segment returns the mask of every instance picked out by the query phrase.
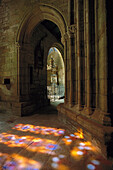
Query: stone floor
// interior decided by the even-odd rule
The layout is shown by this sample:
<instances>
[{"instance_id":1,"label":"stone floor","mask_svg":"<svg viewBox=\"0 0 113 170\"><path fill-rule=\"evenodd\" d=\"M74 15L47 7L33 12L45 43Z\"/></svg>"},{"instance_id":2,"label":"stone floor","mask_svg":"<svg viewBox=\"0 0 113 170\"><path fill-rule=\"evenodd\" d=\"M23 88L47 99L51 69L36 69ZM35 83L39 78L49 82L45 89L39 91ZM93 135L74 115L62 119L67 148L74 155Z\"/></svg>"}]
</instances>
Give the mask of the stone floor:
<instances>
[{"instance_id":1,"label":"stone floor","mask_svg":"<svg viewBox=\"0 0 113 170\"><path fill-rule=\"evenodd\" d=\"M102 155L98 153L98 149L89 142L84 139L83 134L81 129L74 133L72 133L70 129L60 122L59 121L57 115L56 107L57 102L48 107L42 109L35 114L27 117L20 117L16 115L11 115L0 113L0 170L39 170L37 169L46 170L113 170L112 162L108 160L104 159Z\"/></svg>"}]
</instances>

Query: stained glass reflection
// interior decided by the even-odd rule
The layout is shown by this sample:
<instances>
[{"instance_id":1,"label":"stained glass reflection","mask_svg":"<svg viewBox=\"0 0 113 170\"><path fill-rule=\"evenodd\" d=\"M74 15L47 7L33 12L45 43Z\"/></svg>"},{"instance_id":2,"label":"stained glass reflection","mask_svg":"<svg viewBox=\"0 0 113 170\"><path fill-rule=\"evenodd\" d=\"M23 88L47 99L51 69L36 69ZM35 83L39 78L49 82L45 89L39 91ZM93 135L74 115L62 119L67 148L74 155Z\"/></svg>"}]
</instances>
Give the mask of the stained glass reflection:
<instances>
[{"instance_id":1,"label":"stained glass reflection","mask_svg":"<svg viewBox=\"0 0 113 170\"><path fill-rule=\"evenodd\" d=\"M76 132L73 134L71 134L67 136L64 136L63 140L66 145L70 145L72 142L78 139L84 139L83 133L81 132Z\"/></svg>"},{"instance_id":2,"label":"stained glass reflection","mask_svg":"<svg viewBox=\"0 0 113 170\"><path fill-rule=\"evenodd\" d=\"M0 153L0 169L2 170L2 169L6 170L4 169L9 170L29 170L27 169L32 170L39 170L42 166L42 164L40 162L30 159L27 158L19 155L17 154L13 154L11 155L3 153Z\"/></svg>"},{"instance_id":3,"label":"stained glass reflection","mask_svg":"<svg viewBox=\"0 0 113 170\"><path fill-rule=\"evenodd\" d=\"M57 145L55 141L47 139L35 138L31 136L22 136L14 135L5 133L1 133L3 134L0 134L0 143L6 144L9 147L21 147L25 148L30 151L35 152L45 153L50 154L55 154L54 152L50 152L55 150L58 149L59 146ZM30 145L29 146L29 147L26 146Z\"/></svg>"},{"instance_id":4,"label":"stained glass reflection","mask_svg":"<svg viewBox=\"0 0 113 170\"><path fill-rule=\"evenodd\" d=\"M29 132L31 132L36 134L49 135L59 136L64 135L65 131L64 129L52 128L50 127L38 126L27 124L18 124L16 125L12 128L20 131Z\"/></svg>"},{"instance_id":5,"label":"stained glass reflection","mask_svg":"<svg viewBox=\"0 0 113 170\"><path fill-rule=\"evenodd\" d=\"M69 134L66 131L65 137L62 132L65 132L60 129L61 130L60 136L62 137L57 138L58 140L57 142L53 140L39 138L32 136L22 136L11 134L5 133L1 133L0 136L0 143L3 144L7 145L9 147L21 147L24 151L24 155L30 151L30 155L34 158L34 151L36 155L35 159L36 158L38 160L29 159L20 155L16 154L11 154L11 155L0 153L0 169L7 170L33 170L46 169L45 162L47 161L49 169L54 170L75 170L75 166L77 170L85 169L83 170L111 170L111 166L112 166L111 162L105 160L104 158L100 157L97 149L90 141L86 141L84 138L83 132L80 130L77 132ZM31 129L28 124L23 126L23 124L19 124L19 126L17 126L17 130L28 131L32 132ZM47 130L47 134L53 134L53 129L55 128L52 128L52 130L48 132ZM38 132L42 133L43 129L45 132L45 126L44 128L40 127L43 128ZM41 163L37 158L37 155L39 159L39 154L42 161ZM56 136L59 135L59 128L58 131L54 132L58 134ZM48 158L48 155L50 155L50 158ZM34 124L32 128L34 129ZM53 138L55 139L55 135ZM43 155L41 158L41 154ZM62 133L63 136L61 136ZM46 160L44 159L47 158Z\"/></svg>"}]
</instances>

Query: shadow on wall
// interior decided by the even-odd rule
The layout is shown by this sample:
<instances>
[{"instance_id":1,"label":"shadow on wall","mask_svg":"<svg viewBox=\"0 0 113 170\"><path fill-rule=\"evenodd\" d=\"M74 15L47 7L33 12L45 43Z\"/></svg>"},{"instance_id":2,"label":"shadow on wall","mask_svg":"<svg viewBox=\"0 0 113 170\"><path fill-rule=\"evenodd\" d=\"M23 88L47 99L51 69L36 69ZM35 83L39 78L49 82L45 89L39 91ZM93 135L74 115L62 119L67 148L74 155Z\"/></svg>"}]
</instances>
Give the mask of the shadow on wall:
<instances>
[{"instance_id":1,"label":"shadow on wall","mask_svg":"<svg viewBox=\"0 0 113 170\"><path fill-rule=\"evenodd\" d=\"M110 142L106 142L107 147L108 145L107 150L107 154L108 158L113 157L113 134L112 132L110 137L112 138L108 141Z\"/></svg>"}]
</instances>

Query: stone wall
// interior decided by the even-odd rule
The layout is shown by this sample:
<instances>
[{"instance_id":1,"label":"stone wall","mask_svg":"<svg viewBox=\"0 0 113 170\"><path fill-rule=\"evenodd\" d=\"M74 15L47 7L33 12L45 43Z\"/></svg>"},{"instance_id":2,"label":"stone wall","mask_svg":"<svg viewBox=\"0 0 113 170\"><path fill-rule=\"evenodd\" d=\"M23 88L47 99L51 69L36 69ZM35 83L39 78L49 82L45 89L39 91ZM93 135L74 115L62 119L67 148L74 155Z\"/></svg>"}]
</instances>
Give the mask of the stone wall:
<instances>
[{"instance_id":1,"label":"stone wall","mask_svg":"<svg viewBox=\"0 0 113 170\"><path fill-rule=\"evenodd\" d=\"M35 36L36 41L32 38L31 42L29 38L29 43L24 41L25 36L28 36L28 34L29 30L33 31L37 24L39 24L41 20L48 19L41 13L40 4L43 5L46 1L32 0L27 0L29 1L23 0L18 1L16 0L2 0L0 4L0 61L0 110L11 111L17 109L20 115L22 111L21 106L22 104L22 108L27 105L25 101L29 101L31 96L37 92L38 95L47 100L46 96L46 59L48 51L52 44L58 41L49 33L48 38L44 42L45 49L44 54L44 66L42 70L37 70L33 68L33 84L29 86L29 71L30 67L34 67L34 43L38 42L39 35L42 31L48 32L41 28L41 32L38 30L40 33ZM47 1L45 5L50 6L64 15L65 21L67 18L66 12L67 10L67 1L63 1L61 0L59 4L57 1ZM32 21L27 27L26 20ZM45 101L42 99L40 102L39 107ZM33 22L37 22L36 23L33 28ZM42 92L42 95L38 92L41 87L40 93ZM35 19L34 13L37 13ZM31 14L34 18L34 20L32 20ZM21 33L20 37L18 38L20 31ZM36 99L39 101L39 98ZM31 36L31 35L33 33L29 34Z\"/></svg>"}]
</instances>

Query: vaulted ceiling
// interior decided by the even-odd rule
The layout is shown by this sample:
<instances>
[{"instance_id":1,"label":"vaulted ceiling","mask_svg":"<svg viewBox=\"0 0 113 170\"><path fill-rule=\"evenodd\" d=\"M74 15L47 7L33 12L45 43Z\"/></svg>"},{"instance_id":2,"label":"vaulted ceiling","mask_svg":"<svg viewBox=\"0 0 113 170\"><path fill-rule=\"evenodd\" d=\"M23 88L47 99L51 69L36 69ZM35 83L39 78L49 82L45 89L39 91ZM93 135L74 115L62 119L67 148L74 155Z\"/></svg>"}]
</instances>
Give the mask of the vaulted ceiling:
<instances>
[{"instance_id":1,"label":"vaulted ceiling","mask_svg":"<svg viewBox=\"0 0 113 170\"><path fill-rule=\"evenodd\" d=\"M55 36L58 41L61 41L61 34L59 29L56 24L55 24L52 22L48 20L45 20L42 22L41 23L49 32Z\"/></svg>"}]
</instances>

